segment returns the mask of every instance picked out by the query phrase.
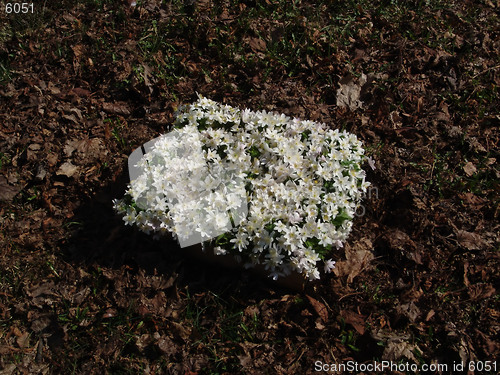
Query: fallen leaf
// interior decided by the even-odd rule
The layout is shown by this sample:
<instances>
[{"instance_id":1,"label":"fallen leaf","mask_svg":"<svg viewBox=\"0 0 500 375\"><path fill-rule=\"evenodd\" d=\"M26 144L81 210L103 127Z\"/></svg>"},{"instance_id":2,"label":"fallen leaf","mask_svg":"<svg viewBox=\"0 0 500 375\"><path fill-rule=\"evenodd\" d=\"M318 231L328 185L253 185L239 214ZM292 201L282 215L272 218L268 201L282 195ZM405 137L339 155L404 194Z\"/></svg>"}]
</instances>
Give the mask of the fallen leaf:
<instances>
[{"instance_id":1,"label":"fallen leaf","mask_svg":"<svg viewBox=\"0 0 500 375\"><path fill-rule=\"evenodd\" d=\"M53 82L49 82L48 84L48 88L49 92L53 95L57 95L61 94L61 90L57 87L56 86Z\"/></svg>"},{"instance_id":2,"label":"fallen leaf","mask_svg":"<svg viewBox=\"0 0 500 375\"><path fill-rule=\"evenodd\" d=\"M475 331L478 335L480 337L480 341L481 345L487 356L489 356L487 355L493 356L496 351L497 353L500 348L500 344L491 339L485 334L477 329L475 329Z\"/></svg>"},{"instance_id":3,"label":"fallen leaf","mask_svg":"<svg viewBox=\"0 0 500 375\"><path fill-rule=\"evenodd\" d=\"M130 115L130 110L127 104L123 102L119 102L115 103L104 102L103 105L103 110L108 113L112 114L125 115Z\"/></svg>"},{"instance_id":4,"label":"fallen leaf","mask_svg":"<svg viewBox=\"0 0 500 375\"><path fill-rule=\"evenodd\" d=\"M238 355L237 357L240 362L240 364L242 367L243 368L249 368L252 364L253 361L251 356L247 354L245 355Z\"/></svg>"},{"instance_id":5,"label":"fallen leaf","mask_svg":"<svg viewBox=\"0 0 500 375\"><path fill-rule=\"evenodd\" d=\"M253 318L258 316L260 313L259 309L257 306L251 305L253 306L248 306L244 311L244 315L247 317Z\"/></svg>"},{"instance_id":6,"label":"fallen leaf","mask_svg":"<svg viewBox=\"0 0 500 375\"><path fill-rule=\"evenodd\" d=\"M44 295L54 295L53 291L55 286L54 282L51 282L53 281L41 284L37 284L28 289L28 287L26 290L26 294L30 297L35 298Z\"/></svg>"},{"instance_id":7,"label":"fallen leaf","mask_svg":"<svg viewBox=\"0 0 500 375\"><path fill-rule=\"evenodd\" d=\"M366 82L367 78L365 74L362 74L359 80L355 80L354 77L350 76L342 78L340 82L340 87L337 91L336 105L340 107L347 107L351 110L354 110L358 108L361 108L363 104L360 98L361 91L362 87Z\"/></svg>"},{"instance_id":8,"label":"fallen leaf","mask_svg":"<svg viewBox=\"0 0 500 375\"><path fill-rule=\"evenodd\" d=\"M417 345L410 344L409 342L411 338L409 334L400 333L383 329L376 331L372 331L371 335L375 340L385 342L385 348L382 357L385 360L397 361L403 357L416 362L417 361L413 353L416 350L423 352Z\"/></svg>"},{"instance_id":9,"label":"fallen leaf","mask_svg":"<svg viewBox=\"0 0 500 375\"><path fill-rule=\"evenodd\" d=\"M467 162L463 168L466 175L470 177L471 176L475 173L476 173L477 169L476 168L472 162Z\"/></svg>"},{"instance_id":10,"label":"fallen leaf","mask_svg":"<svg viewBox=\"0 0 500 375\"><path fill-rule=\"evenodd\" d=\"M40 150L42 145L34 143L36 144L31 144L28 146L27 153L27 159L31 161L37 160L38 158L38 153Z\"/></svg>"},{"instance_id":11,"label":"fallen leaf","mask_svg":"<svg viewBox=\"0 0 500 375\"><path fill-rule=\"evenodd\" d=\"M89 97L91 96L91 92L88 90L83 88L77 87L71 89L69 94L74 94L75 96L82 97ZM50 88L50 83L49 86Z\"/></svg>"},{"instance_id":12,"label":"fallen leaf","mask_svg":"<svg viewBox=\"0 0 500 375\"><path fill-rule=\"evenodd\" d=\"M79 44L72 47L73 52L76 59L79 60L84 51L85 47L83 45Z\"/></svg>"},{"instance_id":13,"label":"fallen leaf","mask_svg":"<svg viewBox=\"0 0 500 375\"><path fill-rule=\"evenodd\" d=\"M103 318L111 318L115 317L117 313L116 309L110 308L108 308L103 315Z\"/></svg>"},{"instance_id":14,"label":"fallen leaf","mask_svg":"<svg viewBox=\"0 0 500 375\"><path fill-rule=\"evenodd\" d=\"M398 304L396 307L396 311L401 314L409 318L409 320L413 323L415 322L420 315L420 311L413 301L410 302L405 304Z\"/></svg>"},{"instance_id":15,"label":"fallen leaf","mask_svg":"<svg viewBox=\"0 0 500 375\"><path fill-rule=\"evenodd\" d=\"M421 351L417 346L405 341L401 342L391 341L387 343L387 344L381 357L385 360L397 361L404 357L405 358L417 362L416 356L412 353L417 349L420 353Z\"/></svg>"},{"instance_id":16,"label":"fallen leaf","mask_svg":"<svg viewBox=\"0 0 500 375\"><path fill-rule=\"evenodd\" d=\"M154 75L152 74L152 70L148 65L144 64L143 65L143 71L141 75L144 81L144 83L151 93L153 93L153 90L155 83Z\"/></svg>"},{"instance_id":17,"label":"fallen leaf","mask_svg":"<svg viewBox=\"0 0 500 375\"><path fill-rule=\"evenodd\" d=\"M450 116L448 106L447 104L443 102L440 106L440 110L436 115L436 119L440 121L449 122L450 120Z\"/></svg>"},{"instance_id":18,"label":"fallen leaf","mask_svg":"<svg viewBox=\"0 0 500 375\"><path fill-rule=\"evenodd\" d=\"M478 141L476 137L469 137L468 136L467 141L474 151L479 152L485 152L487 151L485 147Z\"/></svg>"},{"instance_id":19,"label":"fallen leaf","mask_svg":"<svg viewBox=\"0 0 500 375\"><path fill-rule=\"evenodd\" d=\"M52 167L56 165L59 159L57 154L53 152L50 152L46 157L46 159L48 166Z\"/></svg>"},{"instance_id":20,"label":"fallen leaf","mask_svg":"<svg viewBox=\"0 0 500 375\"><path fill-rule=\"evenodd\" d=\"M77 124L78 122L77 118L73 114L69 115L63 114L62 117Z\"/></svg>"},{"instance_id":21,"label":"fallen leaf","mask_svg":"<svg viewBox=\"0 0 500 375\"><path fill-rule=\"evenodd\" d=\"M174 355L177 353L177 346L173 343L171 339L167 337L160 337L157 342L156 345L161 352L165 355L169 356Z\"/></svg>"},{"instance_id":22,"label":"fallen leaf","mask_svg":"<svg viewBox=\"0 0 500 375\"><path fill-rule=\"evenodd\" d=\"M456 230L456 234L458 243L463 247L469 250L479 250L485 246L485 241L481 237L481 236L475 233L462 230Z\"/></svg>"},{"instance_id":23,"label":"fallen leaf","mask_svg":"<svg viewBox=\"0 0 500 375\"><path fill-rule=\"evenodd\" d=\"M70 162L64 162L56 172L56 175L62 175L68 177L68 178L73 176L74 174L78 172L78 167L77 167Z\"/></svg>"},{"instance_id":24,"label":"fallen leaf","mask_svg":"<svg viewBox=\"0 0 500 375\"><path fill-rule=\"evenodd\" d=\"M75 113L80 121L83 121L83 116L81 110L75 107L76 108L72 108L71 107L70 112Z\"/></svg>"},{"instance_id":25,"label":"fallen leaf","mask_svg":"<svg viewBox=\"0 0 500 375\"><path fill-rule=\"evenodd\" d=\"M385 234L382 238L386 243L388 247L397 253L401 254L412 261L418 264L422 264L422 252L420 248L416 246L416 245L407 233L402 231L398 229L394 229Z\"/></svg>"},{"instance_id":26,"label":"fallen leaf","mask_svg":"<svg viewBox=\"0 0 500 375\"><path fill-rule=\"evenodd\" d=\"M174 321L170 322L171 326L170 325L171 330L176 336L184 341L188 339L191 334L191 329L188 327L186 327L181 324Z\"/></svg>"},{"instance_id":27,"label":"fallen leaf","mask_svg":"<svg viewBox=\"0 0 500 375\"><path fill-rule=\"evenodd\" d=\"M496 289L490 284L473 284L475 285L470 285L468 288L468 292L471 299L471 300L476 301L485 299L490 297L494 295L496 291Z\"/></svg>"},{"instance_id":28,"label":"fallen leaf","mask_svg":"<svg viewBox=\"0 0 500 375\"><path fill-rule=\"evenodd\" d=\"M374 257L372 252L373 244L368 238L363 238L352 245L346 242L345 250L346 256L346 260L337 262L333 271L337 277L347 276L347 282L351 284L355 277L359 275L363 270L369 266L369 264Z\"/></svg>"},{"instance_id":29,"label":"fallen leaf","mask_svg":"<svg viewBox=\"0 0 500 375\"><path fill-rule=\"evenodd\" d=\"M328 312L326 306L322 303L312 297L308 295L306 295L306 296L316 312L321 319L325 324L328 320Z\"/></svg>"},{"instance_id":30,"label":"fallen leaf","mask_svg":"<svg viewBox=\"0 0 500 375\"><path fill-rule=\"evenodd\" d=\"M19 347L22 349L28 346L29 342L29 334L28 332L24 332L18 337L17 337L16 341Z\"/></svg>"},{"instance_id":31,"label":"fallen leaf","mask_svg":"<svg viewBox=\"0 0 500 375\"><path fill-rule=\"evenodd\" d=\"M325 327L320 321L316 321L315 326L315 328L319 330L323 330Z\"/></svg>"},{"instance_id":32,"label":"fallen leaf","mask_svg":"<svg viewBox=\"0 0 500 375\"><path fill-rule=\"evenodd\" d=\"M476 195L472 193L468 192L469 193L458 194L459 198L463 199L465 203L467 203L470 207L475 209L479 209L485 205L488 201L487 200Z\"/></svg>"},{"instance_id":33,"label":"fallen leaf","mask_svg":"<svg viewBox=\"0 0 500 375\"><path fill-rule=\"evenodd\" d=\"M468 277L469 267L469 263L470 262L466 261L464 263L464 273L463 277L464 281L464 285L467 287L469 287L470 283Z\"/></svg>"},{"instance_id":34,"label":"fallen leaf","mask_svg":"<svg viewBox=\"0 0 500 375\"><path fill-rule=\"evenodd\" d=\"M425 320L425 321L429 321L435 314L435 312L432 308L427 314Z\"/></svg>"},{"instance_id":35,"label":"fallen leaf","mask_svg":"<svg viewBox=\"0 0 500 375\"><path fill-rule=\"evenodd\" d=\"M496 158L488 158L485 164L488 166L493 165L496 163Z\"/></svg>"},{"instance_id":36,"label":"fallen leaf","mask_svg":"<svg viewBox=\"0 0 500 375\"><path fill-rule=\"evenodd\" d=\"M39 333L45 329L51 324L51 320L49 316L45 315L35 320L31 323L31 328L35 333Z\"/></svg>"},{"instance_id":37,"label":"fallen leaf","mask_svg":"<svg viewBox=\"0 0 500 375\"><path fill-rule=\"evenodd\" d=\"M0 175L0 201L2 201L6 202L10 201L20 192L21 188L17 186L13 186L9 184L7 179L4 175Z\"/></svg>"},{"instance_id":38,"label":"fallen leaf","mask_svg":"<svg viewBox=\"0 0 500 375\"><path fill-rule=\"evenodd\" d=\"M150 334L146 333L141 335L136 338L136 346L138 350L142 352L146 347L150 345L153 340L152 336Z\"/></svg>"},{"instance_id":39,"label":"fallen leaf","mask_svg":"<svg viewBox=\"0 0 500 375\"><path fill-rule=\"evenodd\" d=\"M6 366L1 370L1 374L4 375L4 374L7 375L14 374L15 370L16 370L17 366L15 363L11 363L11 364L4 365ZM10 348L7 346L1 345L0 348L0 354L7 354L11 352Z\"/></svg>"},{"instance_id":40,"label":"fallen leaf","mask_svg":"<svg viewBox=\"0 0 500 375\"><path fill-rule=\"evenodd\" d=\"M352 311L348 311L345 310L341 311L341 316L345 319L345 323L349 324L362 336L365 332L365 316L356 313Z\"/></svg>"},{"instance_id":41,"label":"fallen leaf","mask_svg":"<svg viewBox=\"0 0 500 375\"><path fill-rule=\"evenodd\" d=\"M264 52L266 49L266 42L263 40L259 38L250 38L249 40L249 44L251 48L254 52Z\"/></svg>"}]
</instances>

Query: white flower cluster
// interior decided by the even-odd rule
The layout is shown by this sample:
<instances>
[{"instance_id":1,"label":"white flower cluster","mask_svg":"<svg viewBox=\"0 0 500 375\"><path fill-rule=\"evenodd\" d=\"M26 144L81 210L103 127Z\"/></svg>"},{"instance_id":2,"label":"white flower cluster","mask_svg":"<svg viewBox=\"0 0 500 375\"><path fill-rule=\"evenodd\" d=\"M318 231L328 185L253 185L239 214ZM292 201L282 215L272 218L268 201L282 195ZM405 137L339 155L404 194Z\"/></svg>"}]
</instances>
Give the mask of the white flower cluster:
<instances>
[{"instance_id":1,"label":"white flower cluster","mask_svg":"<svg viewBox=\"0 0 500 375\"><path fill-rule=\"evenodd\" d=\"M169 231L174 232L182 245L199 243L232 229L228 210L238 222L247 216L247 201L243 173L236 169L234 164L226 162L208 164L202 150L203 144L198 129L191 124L180 129L176 129L156 140L151 151L145 154L136 167L143 171L131 184L127 193L138 209L125 205L123 201L116 207L125 214L124 220L128 224L137 223L140 229L146 232ZM197 232L197 237L192 235Z\"/></svg>"},{"instance_id":2,"label":"white flower cluster","mask_svg":"<svg viewBox=\"0 0 500 375\"><path fill-rule=\"evenodd\" d=\"M353 216L369 184L360 165L365 157L361 142L352 134L329 129L323 124L261 111L240 110L200 97L196 103L180 109L175 124L177 136L167 138L162 136L140 162L145 173L131 183L124 199L115 201L115 209L124 216L125 224L135 224L144 232L166 233L171 232L178 236L185 236L194 231L200 232L202 239L209 238L215 230L228 229L214 240L215 254L232 254L244 260L248 266L263 264L273 279L298 271L312 280L321 277L316 264L323 259L326 273L334 269L335 261L325 259L333 248L341 248L351 229ZM230 215L241 205L241 197L245 197L248 204L248 215L236 219ZM233 227L230 220L239 224ZM199 226L200 222L211 223Z\"/></svg>"}]
</instances>

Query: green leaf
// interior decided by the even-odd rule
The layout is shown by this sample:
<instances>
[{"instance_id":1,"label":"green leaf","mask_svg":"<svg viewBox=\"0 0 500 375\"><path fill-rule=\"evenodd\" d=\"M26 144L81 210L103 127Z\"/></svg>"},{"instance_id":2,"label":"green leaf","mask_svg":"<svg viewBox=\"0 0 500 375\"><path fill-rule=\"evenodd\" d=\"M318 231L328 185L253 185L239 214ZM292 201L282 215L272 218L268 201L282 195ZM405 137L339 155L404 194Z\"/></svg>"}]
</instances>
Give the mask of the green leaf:
<instances>
[{"instance_id":1,"label":"green leaf","mask_svg":"<svg viewBox=\"0 0 500 375\"><path fill-rule=\"evenodd\" d=\"M253 145L249 150L249 153L252 159L252 160L259 157L261 154L261 153L257 146Z\"/></svg>"},{"instance_id":2,"label":"green leaf","mask_svg":"<svg viewBox=\"0 0 500 375\"><path fill-rule=\"evenodd\" d=\"M305 131L301 133L301 140L302 142L306 141L309 137L309 136L311 133L311 131L309 130L305 130Z\"/></svg>"},{"instance_id":3,"label":"green leaf","mask_svg":"<svg viewBox=\"0 0 500 375\"><path fill-rule=\"evenodd\" d=\"M229 244L232 236L228 233L225 233L218 236L215 241L215 245L223 247Z\"/></svg>"},{"instance_id":4,"label":"green leaf","mask_svg":"<svg viewBox=\"0 0 500 375\"><path fill-rule=\"evenodd\" d=\"M270 233L274 230L275 224L275 220L274 220L269 223L268 223L263 227Z\"/></svg>"},{"instance_id":5,"label":"green leaf","mask_svg":"<svg viewBox=\"0 0 500 375\"><path fill-rule=\"evenodd\" d=\"M352 220L352 216L351 218L347 213L346 210L341 210L339 214L333 219L332 219L331 223L335 225L336 227L340 226L347 220Z\"/></svg>"}]
</instances>

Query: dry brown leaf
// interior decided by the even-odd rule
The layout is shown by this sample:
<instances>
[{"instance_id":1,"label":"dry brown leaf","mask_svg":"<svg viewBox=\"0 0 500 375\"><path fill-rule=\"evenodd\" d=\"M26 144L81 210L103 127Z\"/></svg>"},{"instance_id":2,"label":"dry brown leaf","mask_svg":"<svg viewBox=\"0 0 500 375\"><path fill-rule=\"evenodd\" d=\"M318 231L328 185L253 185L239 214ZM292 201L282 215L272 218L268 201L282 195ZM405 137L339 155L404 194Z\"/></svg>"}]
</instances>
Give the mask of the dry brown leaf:
<instances>
[{"instance_id":1,"label":"dry brown leaf","mask_svg":"<svg viewBox=\"0 0 500 375\"><path fill-rule=\"evenodd\" d=\"M247 354L243 355L238 355L237 358L239 359L241 367L244 368L249 368L252 364L253 361L251 356Z\"/></svg>"},{"instance_id":2,"label":"dry brown leaf","mask_svg":"<svg viewBox=\"0 0 500 375\"><path fill-rule=\"evenodd\" d=\"M53 95L57 95L61 94L61 90L52 82L48 82L48 88L49 92Z\"/></svg>"},{"instance_id":3,"label":"dry brown leaf","mask_svg":"<svg viewBox=\"0 0 500 375\"><path fill-rule=\"evenodd\" d=\"M328 320L328 312L326 306L322 303L312 297L308 295L306 295L306 296L316 312L321 319L325 324Z\"/></svg>"},{"instance_id":4,"label":"dry brown leaf","mask_svg":"<svg viewBox=\"0 0 500 375\"><path fill-rule=\"evenodd\" d=\"M404 304L398 304L396 307L396 311L401 314L409 318L409 320L413 323L415 322L420 315L421 314L419 309L412 300L411 302Z\"/></svg>"},{"instance_id":5,"label":"dry brown leaf","mask_svg":"<svg viewBox=\"0 0 500 375\"><path fill-rule=\"evenodd\" d=\"M316 321L315 326L316 329L321 330L325 329L325 327L320 321Z\"/></svg>"},{"instance_id":6,"label":"dry brown leaf","mask_svg":"<svg viewBox=\"0 0 500 375\"><path fill-rule=\"evenodd\" d=\"M66 157L70 157L75 150L76 150L76 146L78 142L78 140L68 140L64 146L63 150L66 156Z\"/></svg>"},{"instance_id":7,"label":"dry brown leaf","mask_svg":"<svg viewBox=\"0 0 500 375\"><path fill-rule=\"evenodd\" d=\"M361 240L351 245L347 243L345 247L346 256L346 260L337 262L333 271L337 277L347 276L347 282L351 284L355 277L359 275L363 270L369 266L369 264L374 257L372 252L373 244L368 238L362 238Z\"/></svg>"},{"instance_id":8,"label":"dry brown leaf","mask_svg":"<svg viewBox=\"0 0 500 375\"><path fill-rule=\"evenodd\" d=\"M469 263L470 262L466 261L464 263L464 273L463 277L464 281L464 285L467 287L469 287L470 283L468 279Z\"/></svg>"},{"instance_id":9,"label":"dry brown leaf","mask_svg":"<svg viewBox=\"0 0 500 375\"><path fill-rule=\"evenodd\" d=\"M171 323L170 321L171 327L171 331L181 339L183 340L187 340L191 334L191 329L190 327L186 327L183 325L174 321L172 321Z\"/></svg>"},{"instance_id":10,"label":"dry brown leaf","mask_svg":"<svg viewBox=\"0 0 500 375\"><path fill-rule=\"evenodd\" d=\"M488 166L493 165L496 163L496 158L488 158L485 164Z\"/></svg>"},{"instance_id":11,"label":"dry brown leaf","mask_svg":"<svg viewBox=\"0 0 500 375\"><path fill-rule=\"evenodd\" d=\"M130 110L127 103L121 102L114 103L104 102L102 105L104 111L111 114L126 115L130 115Z\"/></svg>"},{"instance_id":12,"label":"dry brown leaf","mask_svg":"<svg viewBox=\"0 0 500 375\"><path fill-rule=\"evenodd\" d=\"M436 115L436 119L441 121L448 122L450 121L450 116L448 106L447 104L443 102L440 106L440 110Z\"/></svg>"},{"instance_id":13,"label":"dry brown leaf","mask_svg":"<svg viewBox=\"0 0 500 375\"><path fill-rule=\"evenodd\" d=\"M62 175L68 177L68 178L74 176L78 171L78 167L74 165L70 162L64 162L56 172L57 175Z\"/></svg>"},{"instance_id":14,"label":"dry brown leaf","mask_svg":"<svg viewBox=\"0 0 500 375\"><path fill-rule=\"evenodd\" d=\"M351 325L361 336L365 333L365 316L356 313L352 311L348 311L344 310L342 312L341 310L341 315L344 319L346 323Z\"/></svg>"},{"instance_id":15,"label":"dry brown leaf","mask_svg":"<svg viewBox=\"0 0 500 375\"><path fill-rule=\"evenodd\" d=\"M247 317L254 318L252 317L257 316L261 313L260 312L257 306L251 305L253 306L248 306L244 311L244 315Z\"/></svg>"},{"instance_id":16,"label":"dry brown leaf","mask_svg":"<svg viewBox=\"0 0 500 375\"><path fill-rule=\"evenodd\" d=\"M74 114L69 115L63 114L62 117L66 119L75 123L76 124L78 124L78 121Z\"/></svg>"},{"instance_id":17,"label":"dry brown leaf","mask_svg":"<svg viewBox=\"0 0 500 375\"><path fill-rule=\"evenodd\" d=\"M466 203L470 206L475 209L479 209L483 207L487 202L487 200L469 192L461 194L457 194Z\"/></svg>"},{"instance_id":18,"label":"dry brown leaf","mask_svg":"<svg viewBox=\"0 0 500 375\"><path fill-rule=\"evenodd\" d=\"M417 362L417 360L413 353L417 348L421 353L421 351L417 346L404 341L400 342L394 341L390 341L385 348L382 357L385 360L397 361L402 358L405 358Z\"/></svg>"},{"instance_id":19,"label":"dry brown leaf","mask_svg":"<svg viewBox=\"0 0 500 375\"><path fill-rule=\"evenodd\" d=\"M251 48L254 52L264 52L266 49L266 42L263 40L259 38L250 38L249 40L249 44Z\"/></svg>"},{"instance_id":20,"label":"dry brown leaf","mask_svg":"<svg viewBox=\"0 0 500 375\"><path fill-rule=\"evenodd\" d=\"M487 151L485 147L478 141L476 137L469 137L468 136L467 141L472 148L477 152L485 152Z\"/></svg>"},{"instance_id":21,"label":"dry brown leaf","mask_svg":"<svg viewBox=\"0 0 500 375\"><path fill-rule=\"evenodd\" d=\"M196 7L199 12L209 12L212 7L213 7L212 0L196 0L198 1L194 1L191 3L196 3Z\"/></svg>"},{"instance_id":22,"label":"dry brown leaf","mask_svg":"<svg viewBox=\"0 0 500 375\"><path fill-rule=\"evenodd\" d=\"M480 337L481 346L482 346L487 356L489 355L489 356L493 357L493 356L496 351L497 353L500 348L500 344L499 343L492 340L485 334L477 329L475 329L476 334Z\"/></svg>"},{"instance_id":23,"label":"dry brown leaf","mask_svg":"<svg viewBox=\"0 0 500 375\"><path fill-rule=\"evenodd\" d=\"M16 341L19 347L22 349L28 346L29 344L29 334L28 332L24 332L18 337L17 337Z\"/></svg>"},{"instance_id":24,"label":"dry brown leaf","mask_svg":"<svg viewBox=\"0 0 500 375\"><path fill-rule=\"evenodd\" d=\"M54 291L55 286L54 282L50 281L42 284L37 284L33 286L30 288L26 288L26 294L30 297L35 298L44 295L54 295L53 289Z\"/></svg>"},{"instance_id":25,"label":"dry brown leaf","mask_svg":"<svg viewBox=\"0 0 500 375\"><path fill-rule=\"evenodd\" d=\"M169 337L164 336L159 338L156 344L156 345L160 351L164 354L168 356L173 355L177 352L177 347L174 343Z\"/></svg>"},{"instance_id":26,"label":"dry brown leaf","mask_svg":"<svg viewBox=\"0 0 500 375\"><path fill-rule=\"evenodd\" d=\"M112 318L116 316L117 314L117 310L113 308L108 308L103 315L104 320L105 319L108 318Z\"/></svg>"},{"instance_id":27,"label":"dry brown leaf","mask_svg":"<svg viewBox=\"0 0 500 375\"><path fill-rule=\"evenodd\" d=\"M466 175L470 177L471 176L475 173L476 173L477 169L476 168L472 162L467 162L463 168Z\"/></svg>"},{"instance_id":28,"label":"dry brown leaf","mask_svg":"<svg viewBox=\"0 0 500 375\"><path fill-rule=\"evenodd\" d=\"M479 250L485 246L485 241L481 237L481 236L475 233L462 230L456 230L456 234L458 243L465 248L469 250Z\"/></svg>"},{"instance_id":29,"label":"dry brown leaf","mask_svg":"<svg viewBox=\"0 0 500 375\"><path fill-rule=\"evenodd\" d=\"M397 252L399 252L407 258L413 261L418 264L422 264L422 250L418 247L416 245L407 233L397 229L394 229L385 234L383 238L391 249Z\"/></svg>"},{"instance_id":30,"label":"dry brown leaf","mask_svg":"<svg viewBox=\"0 0 500 375\"><path fill-rule=\"evenodd\" d=\"M362 86L366 83L367 78L365 74L362 74L359 80L355 80L352 76L344 77L340 82L340 87L337 91L336 105L340 107L348 107L351 111L362 107L363 103L360 99L361 90Z\"/></svg>"},{"instance_id":31,"label":"dry brown leaf","mask_svg":"<svg viewBox=\"0 0 500 375\"><path fill-rule=\"evenodd\" d=\"M72 47L73 52L76 59L79 60L84 51L85 47L82 45L79 44Z\"/></svg>"},{"instance_id":32,"label":"dry brown leaf","mask_svg":"<svg viewBox=\"0 0 500 375\"><path fill-rule=\"evenodd\" d=\"M6 202L10 201L20 192L21 188L17 186L13 186L9 184L7 179L4 175L0 175L0 201L2 201Z\"/></svg>"},{"instance_id":33,"label":"dry brown leaf","mask_svg":"<svg viewBox=\"0 0 500 375\"><path fill-rule=\"evenodd\" d=\"M49 316L45 315L44 315L39 318L35 320L33 320L31 324L31 328L35 333L39 333L45 329L51 324L51 320Z\"/></svg>"},{"instance_id":34,"label":"dry brown leaf","mask_svg":"<svg viewBox=\"0 0 500 375\"><path fill-rule=\"evenodd\" d=\"M488 298L494 295L496 291L496 289L490 284L473 284L475 285L470 285L468 288L468 292L471 299L472 300L480 300Z\"/></svg>"},{"instance_id":35,"label":"dry brown leaf","mask_svg":"<svg viewBox=\"0 0 500 375\"><path fill-rule=\"evenodd\" d=\"M14 374L16 369L17 369L17 365L15 363L11 363L6 365L5 366L2 370L1 374L4 375L4 374L7 375ZM9 346L1 345L0 346L0 354L7 354L11 353L11 349Z\"/></svg>"},{"instance_id":36,"label":"dry brown leaf","mask_svg":"<svg viewBox=\"0 0 500 375\"><path fill-rule=\"evenodd\" d=\"M77 87L74 88L70 90L70 94L73 94L79 97L89 97L91 96L91 92L89 90ZM50 84L49 82L49 86L50 88Z\"/></svg>"},{"instance_id":37,"label":"dry brown leaf","mask_svg":"<svg viewBox=\"0 0 500 375\"><path fill-rule=\"evenodd\" d=\"M404 357L413 361L417 361L413 353L416 348L419 352L423 352L418 346L408 343L411 339L409 334L400 333L393 331L382 329L378 331L372 331L371 335L374 339L378 341L382 341L386 343L384 351L381 357L385 360L397 361Z\"/></svg>"},{"instance_id":38,"label":"dry brown leaf","mask_svg":"<svg viewBox=\"0 0 500 375\"><path fill-rule=\"evenodd\" d=\"M136 346L138 350L142 352L146 347L152 343L153 339L153 338L150 334L146 333L136 337Z\"/></svg>"},{"instance_id":39,"label":"dry brown leaf","mask_svg":"<svg viewBox=\"0 0 500 375\"><path fill-rule=\"evenodd\" d=\"M435 312L432 308L427 314L425 320L425 321L429 321L435 314Z\"/></svg>"},{"instance_id":40,"label":"dry brown leaf","mask_svg":"<svg viewBox=\"0 0 500 375\"><path fill-rule=\"evenodd\" d=\"M144 81L144 83L150 92L151 93L153 93L153 89L156 82L155 78L152 72L152 70L148 65L144 64L142 64L143 68L143 73L142 71L141 75Z\"/></svg>"}]
</instances>

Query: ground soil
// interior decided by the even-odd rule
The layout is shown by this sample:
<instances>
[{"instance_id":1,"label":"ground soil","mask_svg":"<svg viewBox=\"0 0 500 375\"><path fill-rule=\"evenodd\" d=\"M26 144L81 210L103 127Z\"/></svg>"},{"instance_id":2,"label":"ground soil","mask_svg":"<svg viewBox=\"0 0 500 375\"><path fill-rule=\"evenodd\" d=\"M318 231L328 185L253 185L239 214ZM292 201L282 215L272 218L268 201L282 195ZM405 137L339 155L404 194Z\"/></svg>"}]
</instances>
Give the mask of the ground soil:
<instances>
[{"instance_id":1,"label":"ground soil","mask_svg":"<svg viewBox=\"0 0 500 375\"><path fill-rule=\"evenodd\" d=\"M131 9L126 1L88 1L35 5L36 15L0 15L0 374L54 373L97 374L147 373L200 374L266 373L289 374L313 373L319 364L366 363L385 360L401 364L448 364L440 373L451 373L453 364L473 365L499 359L499 152L499 1L429 2L373 2L367 3L251 1L143 1ZM233 270L187 258L172 240L156 241L128 226L112 211L112 199L122 197L128 181L127 157L134 148L169 130L177 106L195 101L197 93L240 108L263 109L323 122L358 135L376 167L364 166L372 188L343 250L333 253L338 268L301 291L280 287L247 271Z\"/></svg>"}]
</instances>

